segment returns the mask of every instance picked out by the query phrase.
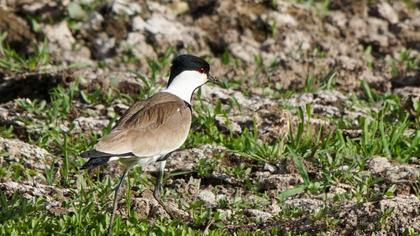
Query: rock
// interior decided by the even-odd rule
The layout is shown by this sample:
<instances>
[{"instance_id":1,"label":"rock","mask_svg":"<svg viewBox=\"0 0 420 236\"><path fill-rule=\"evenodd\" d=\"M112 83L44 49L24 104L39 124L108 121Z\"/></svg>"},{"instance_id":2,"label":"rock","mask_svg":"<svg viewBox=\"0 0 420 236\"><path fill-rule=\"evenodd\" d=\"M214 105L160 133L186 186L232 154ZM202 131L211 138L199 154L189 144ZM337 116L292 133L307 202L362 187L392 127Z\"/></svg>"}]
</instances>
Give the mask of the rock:
<instances>
[{"instance_id":1,"label":"rock","mask_svg":"<svg viewBox=\"0 0 420 236\"><path fill-rule=\"evenodd\" d=\"M253 96L249 98L245 97L244 94L238 91L217 87L203 86L201 89L202 94L202 98L208 102L214 104L219 101L223 104L229 103L234 98L240 106L244 109L256 111L263 107L271 105L276 105L276 102L268 98L260 96Z\"/></svg>"},{"instance_id":2,"label":"rock","mask_svg":"<svg viewBox=\"0 0 420 236\"><path fill-rule=\"evenodd\" d=\"M393 166L391 167L386 169L385 172L384 176L386 181L397 184L399 183L403 183L407 184L412 183L412 184L417 183L420 176L420 166L418 165L399 165L397 166Z\"/></svg>"},{"instance_id":3,"label":"rock","mask_svg":"<svg viewBox=\"0 0 420 236\"><path fill-rule=\"evenodd\" d=\"M265 163L263 169L266 171L270 171L268 172L272 173L276 172L277 168L274 166L268 163Z\"/></svg>"},{"instance_id":4,"label":"rock","mask_svg":"<svg viewBox=\"0 0 420 236\"><path fill-rule=\"evenodd\" d=\"M216 202L223 201L227 201L228 199L227 200L227 195L225 194L217 194L216 198Z\"/></svg>"},{"instance_id":5,"label":"rock","mask_svg":"<svg viewBox=\"0 0 420 236\"><path fill-rule=\"evenodd\" d=\"M397 13L389 3L385 1L382 1L382 2L378 4L378 11L381 16L385 19L392 24L395 24L399 22L399 18Z\"/></svg>"},{"instance_id":6,"label":"rock","mask_svg":"<svg viewBox=\"0 0 420 236\"><path fill-rule=\"evenodd\" d=\"M178 0L179 1L174 1L173 3L169 5L169 8L171 12L171 14L176 15L184 14L185 13L189 11L189 6L187 2Z\"/></svg>"},{"instance_id":7,"label":"rock","mask_svg":"<svg viewBox=\"0 0 420 236\"><path fill-rule=\"evenodd\" d=\"M343 109L342 108L345 104L347 98L341 93L337 91L320 91L315 93L307 93L299 95L296 95L290 98L287 102L290 105L294 107L303 107L309 104L312 106L314 113L332 116L341 117Z\"/></svg>"},{"instance_id":8,"label":"rock","mask_svg":"<svg viewBox=\"0 0 420 236\"><path fill-rule=\"evenodd\" d=\"M86 29L91 29L96 31L100 31L102 29L102 25L104 21L104 17L99 13L95 11L89 14L89 17L87 21L83 26Z\"/></svg>"},{"instance_id":9,"label":"rock","mask_svg":"<svg viewBox=\"0 0 420 236\"><path fill-rule=\"evenodd\" d=\"M263 141L271 143L276 140L283 138L289 130L290 126L295 120L291 113L285 110L280 109L278 103L272 100L256 95L251 98L247 98L242 94L237 91L218 88L218 87L211 88L201 87L202 94L202 98L208 102L214 104L216 100L224 104L239 104L240 108L235 107L230 110L229 117L220 116L216 116L216 122L219 129L223 132L230 133L228 132L241 133L246 129L249 130L254 130L254 121L256 121L256 125L258 129L259 138ZM248 114L254 114L251 116Z\"/></svg>"},{"instance_id":10,"label":"rock","mask_svg":"<svg viewBox=\"0 0 420 236\"><path fill-rule=\"evenodd\" d=\"M383 157L374 157L367 161L368 168L373 174L378 175L384 178L388 183L395 184L407 184L416 182L420 176L420 165L400 165L392 164L387 158Z\"/></svg>"},{"instance_id":11,"label":"rock","mask_svg":"<svg viewBox=\"0 0 420 236\"><path fill-rule=\"evenodd\" d=\"M203 47L204 43L199 41L205 33L198 28L194 27L188 27L176 21L167 19L167 17L163 15L154 13L150 18L146 20L145 30L148 33L155 48L166 48L175 45L179 45L183 48L191 47L199 49Z\"/></svg>"},{"instance_id":12,"label":"rock","mask_svg":"<svg viewBox=\"0 0 420 236\"><path fill-rule=\"evenodd\" d=\"M285 39L283 43L285 47L286 52L293 53L297 51L308 51L311 47L312 41L311 37L307 32L301 31L296 31L288 34Z\"/></svg>"},{"instance_id":13,"label":"rock","mask_svg":"<svg viewBox=\"0 0 420 236\"><path fill-rule=\"evenodd\" d=\"M256 120L258 131L259 138L264 142L271 143L284 139L290 131L290 128L295 126L295 119L289 111L280 109L279 106L267 106L257 111L256 116Z\"/></svg>"},{"instance_id":14,"label":"rock","mask_svg":"<svg viewBox=\"0 0 420 236\"><path fill-rule=\"evenodd\" d=\"M413 195L407 196L397 196L391 199L385 199L380 201L379 204L380 209L383 213L387 209L392 209L391 216L387 218L387 224L385 224L385 229L382 230L385 232L399 232L403 233L407 229L411 227L418 232L420 231L420 201L417 197Z\"/></svg>"},{"instance_id":15,"label":"rock","mask_svg":"<svg viewBox=\"0 0 420 236\"><path fill-rule=\"evenodd\" d=\"M110 89L114 89L124 93L130 94L132 96L137 96L144 87L145 86L144 82L140 79L137 74L132 72L116 71L100 70L102 69L90 70L83 69L75 72L74 73L75 76L83 76L87 81L82 81L82 85L86 87L90 90L98 89L106 92Z\"/></svg>"},{"instance_id":16,"label":"rock","mask_svg":"<svg viewBox=\"0 0 420 236\"><path fill-rule=\"evenodd\" d=\"M76 41L68 27L66 20L61 22L55 25L47 25L43 27L43 31L49 41L49 49L53 56L57 61L67 61L73 63L73 62L89 64L93 63L90 59L90 51L85 47L79 47L79 51L74 51Z\"/></svg>"},{"instance_id":17,"label":"rock","mask_svg":"<svg viewBox=\"0 0 420 236\"><path fill-rule=\"evenodd\" d=\"M5 36L4 42L8 44L11 48L15 50L19 53L25 55L29 54L32 50L31 45L32 42L36 42L35 37L26 21L16 15L12 12L0 7L0 32L8 32Z\"/></svg>"},{"instance_id":18,"label":"rock","mask_svg":"<svg viewBox=\"0 0 420 236\"><path fill-rule=\"evenodd\" d=\"M235 57L240 59L247 63L251 63L255 61L255 57L259 54L258 44L254 41L254 43L253 44L248 42L234 43L229 44L229 50L231 54Z\"/></svg>"},{"instance_id":19,"label":"rock","mask_svg":"<svg viewBox=\"0 0 420 236\"><path fill-rule=\"evenodd\" d=\"M231 133L241 134L244 130L245 129L252 130L253 126L253 122L252 117L240 115L233 115L228 117L217 115L215 119L216 124L221 131L225 133L233 132Z\"/></svg>"},{"instance_id":20,"label":"rock","mask_svg":"<svg viewBox=\"0 0 420 236\"><path fill-rule=\"evenodd\" d=\"M75 130L77 130L72 132L82 133L96 131L96 132L101 131L106 127L109 125L110 120L105 118L99 118L99 119L91 117L79 117L72 121L75 126Z\"/></svg>"},{"instance_id":21,"label":"rock","mask_svg":"<svg viewBox=\"0 0 420 236\"><path fill-rule=\"evenodd\" d=\"M39 20L46 21L44 20L53 21L57 21L61 19L66 14L67 6L72 2L69 0L58 1L40 0L26 0L22 1L18 0L17 1L13 0L8 0L5 5L9 5L11 9L13 9L23 15L36 15ZM4 2L1 3L4 4Z\"/></svg>"},{"instance_id":22,"label":"rock","mask_svg":"<svg viewBox=\"0 0 420 236\"><path fill-rule=\"evenodd\" d=\"M119 15L127 15L129 16L140 13L141 11L141 7L138 2L133 2L129 0L114 0L113 2L112 0L111 8L113 12Z\"/></svg>"},{"instance_id":23,"label":"rock","mask_svg":"<svg viewBox=\"0 0 420 236\"><path fill-rule=\"evenodd\" d=\"M270 213L255 209L245 209L244 212L246 215L252 218L256 221L263 222L268 220L274 217L272 216L274 215L270 214Z\"/></svg>"},{"instance_id":24,"label":"rock","mask_svg":"<svg viewBox=\"0 0 420 236\"><path fill-rule=\"evenodd\" d=\"M277 201L278 200L274 199L270 202L272 203L268 206L268 209L273 216L274 214L274 216L279 214L281 212L281 208L277 202Z\"/></svg>"},{"instance_id":25,"label":"rock","mask_svg":"<svg viewBox=\"0 0 420 236\"><path fill-rule=\"evenodd\" d=\"M102 59L113 56L115 54L114 50L116 45L116 41L114 37L110 37L107 33L101 32L96 35L92 42L93 44L93 48L92 52L95 59Z\"/></svg>"},{"instance_id":26,"label":"rock","mask_svg":"<svg viewBox=\"0 0 420 236\"><path fill-rule=\"evenodd\" d=\"M121 45L120 49L131 52L135 57L139 59L150 58L156 58L157 56L152 46L146 43L146 39L144 35L142 33L136 32L132 32L128 33L127 39L121 43Z\"/></svg>"},{"instance_id":27,"label":"rock","mask_svg":"<svg viewBox=\"0 0 420 236\"><path fill-rule=\"evenodd\" d=\"M165 210L154 197L151 190L146 189L146 190L141 192L141 194L137 197L133 198L133 205L137 212L139 218L142 219L159 218L163 216L165 217L169 217ZM180 219L188 219L188 214L179 208L179 206L173 202L173 199L168 199L165 203L168 210L173 214L180 217ZM128 216L128 211L124 215ZM139 192L134 192L135 195Z\"/></svg>"},{"instance_id":28,"label":"rock","mask_svg":"<svg viewBox=\"0 0 420 236\"><path fill-rule=\"evenodd\" d=\"M212 158L216 153L225 152L225 148L209 145L203 145L196 148L187 149L176 151L170 154L167 160L166 169L170 172L186 172L193 171L199 161L199 160ZM143 168L146 171L155 171L157 170L156 166L149 165Z\"/></svg>"},{"instance_id":29,"label":"rock","mask_svg":"<svg viewBox=\"0 0 420 236\"><path fill-rule=\"evenodd\" d=\"M329 197L335 197L337 195L349 193L354 191L353 187L351 185L339 183L338 184L331 186L328 192Z\"/></svg>"},{"instance_id":30,"label":"rock","mask_svg":"<svg viewBox=\"0 0 420 236\"><path fill-rule=\"evenodd\" d=\"M296 185L303 183L303 179L297 174L274 174L265 179L261 180L260 185L260 187L262 191L271 190L275 189L275 190L280 192L288 189Z\"/></svg>"},{"instance_id":31,"label":"rock","mask_svg":"<svg viewBox=\"0 0 420 236\"><path fill-rule=\"evenodd\" d=\"M211 206L215 206L216 204L216 197L214 193L210 190L208 189L204 189L206 190L200 190L197 196L198 198L199 199L203 201L206 205Z\"/></svg>"},{"instance_id":32,"label":"rock","mask_svg":"<svg viewBox=\"0 0 420 236\"><path fill-rule=\"evenodd\" d=\"M145 29L147 24L146 23L141 16L135 16L132 21L132 27L134 31L138 31L143 32Z\"/></svg>"},{"instance_id":33,"label":"rock","mask_svg":"<svg viewBox=\"0 0 420 236\"><path fill-rule=\"evenodd\" d=\"M132 198L133 204L133 208L137 210L137 215L139 218L140 219L147 219L150 215L152 212L153 207L152 204L152 200L149 199L144 197L139 197L141 198L135 197L137 198ZM164 211L161 213L164 214Z\"/></svg>"},{"instance_id":34,"label":"rock","mask_svg":"<svg viewBox=\"0 0 420 236\"><path fill-rule=\"evenodd\" d=\"M220 213L220 216L221 220L225 221L231 219L233 213L231 209L218 209L216 210L219 215Z\"/></svg>"},{"instance_id":35,"label":"rock","mask_svg":"<svg viewBox=\"0 0 420 236\"><path fill-rule=\"evenodd\" d=\"M398 88L394 90L394 93L401 97L402 102L402 106L412 114L415 116L417 114L415 106L415 104L418 104L420 100L420 87L404 87L402 88Z\"/></svg>"},{"instance_id":36,"label":"rock","mask_svg":"<svg viewBox=\"0 0 420 236\"><path fill-rule=\"evenodd\" d=\"M67 7L67 10L70 18L78 20L81 20L87 17L87 14L79 4L75 2L71 2Z\"/></svg>"},{"instance_id":37,"label":"rock","mask_svg":"<svg viewBox=\"0 0 420 236\"><path fill-rule=\"evenodd\" d=\"M60 161L44 149L38 147L34 145L28 144L22 141L15 139L8 139L0 137L0 152L4 151L7 153L5 157L6 162L18 162L23 164L27 168L33 169L37 169L43 171L47 168L50 168L52 163L55 161L57 162Z\"/></svg>"},{"instance_id":38,"label":"rock","mask_svg":"<svg viewBox=\"0 0 420 236\"><path fill-rule=\"evenodd\" d=\"M335 233L341 235L349 233L359 235L363 235L369 232L377 232L386 235L397 235L402 234L410 228L419 231L419 216L420 202L418 198L412 195L409 196L397 196L390 199L385 199L380 201L379 204L370 202L364 203L362 204L350 202L342 205L341 209L335 217L340 220L344 227L338 228ZM392 209L390 215L385 218L386 220L379 230L377 226L385 209Z\"/></svg>"},{"instance_id":39,"label":"rock","mask_svg":"<svg viewBox=\"0 0 420 236\"><path fill-rule=\"evenodd\" d=\"M307 198L296 198L294 199L289 199L284 202L284 205L289 205L295 207L300 208L303 210L311 212L314 212L320 209L325 205L323 201L317 199Z\"/></svg>"},{"instance_id":40,"label":"rock","mask_svg":"<svg viewBox=\"0 0 420 236\"><path fill-rule=\"evenodd\" d=\"M285 26L294 27L298 25L298 23L295 18L291 15L286 13L282 13L275 11L269 11L267 15L263 15L262 18L270 24L274 26L275 27L281 27Z\"/></svg>"},{"instance_id":41,"label":"rock","mask_svg":"<svg viewBox=\"0 0 420 236\"><path fill-rule=\"evenodd\" d=\"M46 25L44 28L44 33L47 37L50 43L55 44L61 49L66 50L66 51L71 50L73 45L76 41L72 35L72 34L67 25L67 21L63 21L56 25Z\"/></svg>"},{"instance_id":42,"label":"rock","mask_svg":"<svg viewBox=\"0 0 420 236\"><path fill-rule=\"evenodd\" d=\"M10 197L14 194L18 193L26 199L34 201L37 198L44 198L46 206L45 208L50 212L54 214L63 214L68 213L71 209L66 209L61 207L66 198L71 192L67 189L60 189L55 187L37 183L21 183L10 181L0 182L0 190Z\"/></svg>"},{"instance_id":43,"label":"rock","mask_svg":"<svg viewBox=\"0 0 420 236\"><path fill-rule=\"evenodd\" d=\"M384 157L371 157L367 162L367 166L370 171L372 171L372 173L377 174L381 173L385 171L392 166L388 159Z\"/></svg>"}]
</instances>

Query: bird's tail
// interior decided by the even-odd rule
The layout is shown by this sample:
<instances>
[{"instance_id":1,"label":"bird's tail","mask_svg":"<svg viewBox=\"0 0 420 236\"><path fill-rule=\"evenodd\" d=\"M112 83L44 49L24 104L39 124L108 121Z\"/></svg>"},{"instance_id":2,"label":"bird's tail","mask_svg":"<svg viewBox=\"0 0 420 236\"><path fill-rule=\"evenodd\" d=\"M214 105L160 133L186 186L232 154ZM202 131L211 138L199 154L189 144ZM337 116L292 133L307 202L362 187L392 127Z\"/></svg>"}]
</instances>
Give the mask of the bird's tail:
<instances>
[{"instance_id":1,"label":"bird's tail","mask_svg":"<svg viewBox=\"0 0 420 236\"><path fill-rule=\"evenodd\" d=\"M85 158L89 158L89 160L80 168L83 169L92 169L99 166L103 165L110 161L111 157L129 156L133 155L132 153L116 154L107 153L95 150L96 149L91 149L80 154L81 157Z\"/></svg>"},{"instance_id":2,"label":"bird's tail","mask_svg":"<svg viewBox=\"0 0 420 236\"><path fill-rule=\"evenodd\" d=\"M89 158L89 160L80 168L83 169L92 169L99 166L106 164L110 159L113 155L108 153L101 152L94 149L83 152L79 155L84 158Z\"/></svg>"},{"instance_id":3,"label":"bird's tail","mask_svg":"<svg viewBox=\"0 0 420 236\"><path fill-rule=\"evenodd\" d=\"M96 158L91 158L80 168L83 169L92 169L96 167L100 166L107 163L109 161L110 157L100 157Z\"/></svg>"}]
</instances>

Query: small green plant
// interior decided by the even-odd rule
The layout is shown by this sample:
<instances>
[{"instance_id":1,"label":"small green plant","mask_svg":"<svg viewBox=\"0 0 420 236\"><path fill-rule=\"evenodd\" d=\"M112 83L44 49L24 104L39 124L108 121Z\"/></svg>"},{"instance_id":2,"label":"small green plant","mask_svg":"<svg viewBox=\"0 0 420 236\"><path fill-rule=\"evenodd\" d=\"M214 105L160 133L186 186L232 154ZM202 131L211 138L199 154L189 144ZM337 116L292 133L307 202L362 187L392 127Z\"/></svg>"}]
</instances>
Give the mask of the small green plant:
<instances>
[{"instance_id":1,"label":"small green plant","mask_svg":"<svg viewBox=\"0 0 420 236\"><path fill-rule=\"evenodd\" d=\"M27 57L23 56L19 54L7 45L6 46L4 41L6 37L7 33L2 33L4 34L0 34L0 68L13 72L28 72L39 71L43 69L49 63L50 59L48 48L48 41L44 39L44 42L36 47L35 52L31 55Z\"/></svg>"},{"instance_id":2,"label":"small green plant","mask_svg":"<svg viewBox=\"0 0 420 236\"><path fill-rule=\"evenodd\" d=\"M203 177L207 177L212 174L218 164L216 160L212 159L200 159L199 161L196 169L198 176Z\"/></svg>"},{"instance_id":3,"label":"small green plant","mask_svg":"<svg viewBox=\"0 0 420 236\"><path fill-rule=\"evenodd\" d=\"M379 222L381 226L381 227L385 227L385 226L388 222L388 220L392 215L394 211L394 208L390 207L392 208L386 208L383 210L379 220Z\"/></svg>"}]
</instances>

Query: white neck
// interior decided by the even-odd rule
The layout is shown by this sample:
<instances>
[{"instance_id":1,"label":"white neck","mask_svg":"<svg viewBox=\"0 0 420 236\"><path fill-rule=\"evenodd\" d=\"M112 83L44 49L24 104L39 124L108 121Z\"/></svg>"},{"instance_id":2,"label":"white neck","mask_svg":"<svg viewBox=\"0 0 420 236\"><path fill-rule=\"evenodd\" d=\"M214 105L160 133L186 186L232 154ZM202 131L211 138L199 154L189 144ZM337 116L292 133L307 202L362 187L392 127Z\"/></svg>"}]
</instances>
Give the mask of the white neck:
<instances>
[{"instance_id":1,"label":"white neck","mask_svg":"<svg viewBox=\"0 0 420 236\"><path fill-rule=\"evenodd\" d=\"M201 86L205 83L207 82L207 75L205 74L199 73L198 71L194 71L190 70L192 71L184 71L175 77L167 88L163 89L162 92L166 92L175 95L190 104L191 104L191 98L195 90L196 89Z\"/></svg>"}]
</instances>

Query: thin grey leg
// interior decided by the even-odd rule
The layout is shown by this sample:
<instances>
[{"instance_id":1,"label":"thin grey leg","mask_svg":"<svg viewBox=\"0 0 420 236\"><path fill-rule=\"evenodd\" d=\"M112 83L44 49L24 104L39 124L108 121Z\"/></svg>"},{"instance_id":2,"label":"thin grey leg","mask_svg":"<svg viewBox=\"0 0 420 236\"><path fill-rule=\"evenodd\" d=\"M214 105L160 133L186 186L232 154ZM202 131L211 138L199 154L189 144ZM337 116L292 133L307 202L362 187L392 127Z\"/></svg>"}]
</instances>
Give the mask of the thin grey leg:
<instances>
[{"instance_id":1,"label":"thin grey leg","mask_svg":"<svg viewBox=\"0 0 420 236\"><path fill-rule=\"evenodd\" d=\"M111 236L112 234L113 223L115 215L115 212L117 207L117 203L118 199L119 191L121 187L129 169L129 167L127 167L124 171L120 178L120 180L118 184L115 189L113 205L113 208L109 225L107 233L108 236Z\"/></svg>"},{"instance_id":2,"label":"thin grey leg","mask_svg":"<svg viewBox=\"0 0 420 236\"><path fill-rule=\"evenodd\" d=\"M164 169L166 164L166 160L160 162L160 166L154 191L154 197L163 208L168 215L173 219L175 218L173 214L168 210L166 206L161 199L161 195L160 192L162 187L162 183L164 175Z\"/></svg>"}]
</instances>

